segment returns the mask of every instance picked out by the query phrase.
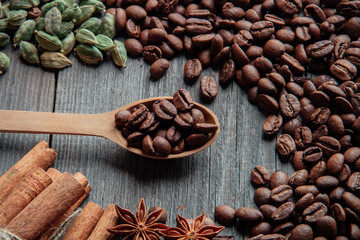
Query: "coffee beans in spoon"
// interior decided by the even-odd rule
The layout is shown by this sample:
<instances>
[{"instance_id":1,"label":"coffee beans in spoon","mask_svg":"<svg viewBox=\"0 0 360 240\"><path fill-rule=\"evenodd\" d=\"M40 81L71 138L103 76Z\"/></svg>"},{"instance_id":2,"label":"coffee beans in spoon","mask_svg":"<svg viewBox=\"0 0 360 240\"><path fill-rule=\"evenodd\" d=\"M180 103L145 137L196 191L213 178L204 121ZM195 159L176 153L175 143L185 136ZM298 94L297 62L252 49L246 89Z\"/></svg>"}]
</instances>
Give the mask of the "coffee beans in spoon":
<instances>
[{"instance_id":1,"label":"coffee beans in spoon","mask_svg":"<svg viewBox=\"0 0 360 240\"><path fill-rule=\"evenodd\" d=\"M172 154L178 154L184 151L200 147L209 141L210 136L218 130L218 124L207 122L203 112L196 107L189 92L183 89L179 89L173 96L172 100L160 99L156 101L150 106L146 106L142 104L137 105L133 109L120 111L115 114L115 126L121 130L122 135L126 138L128 146L137 148L141 148L144 153L157 156L166 157Z\"/></svg>"}]
</instances>

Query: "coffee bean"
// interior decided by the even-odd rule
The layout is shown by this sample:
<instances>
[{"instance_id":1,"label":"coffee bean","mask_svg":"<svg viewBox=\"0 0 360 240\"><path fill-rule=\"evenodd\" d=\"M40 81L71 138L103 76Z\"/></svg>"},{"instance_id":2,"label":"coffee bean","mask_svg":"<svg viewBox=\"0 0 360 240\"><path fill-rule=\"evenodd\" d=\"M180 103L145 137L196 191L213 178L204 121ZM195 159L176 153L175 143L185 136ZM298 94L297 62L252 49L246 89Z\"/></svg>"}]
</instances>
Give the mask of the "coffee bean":
<instances>
[{"instance_id":1,"label":"coffee bean","mask_svg":"<svg viewBox=\"0 0 360 240\"><path fill-rule=\"evenodd\" d=\"M133 132L135 133L131 133L127 138L128 147L129 146L138 148L141 147L143 138L146 136L146 135L140 132Z\"/></svg>"},{"instance_id":2,"label":"coffee bean","mask_svg":"<svg viewBox=\"0 0 360 240\"><path fill-rule=\"evenodd\" d=\"M311 183L315 183L316 180L320 177L324 175L325 175L326 171L326 165L325 161L318 161L317 163L313 165L314 166L310 169L309 176L309 182Z\"/></svg>"},{"instance_id":3,"label":"coffee bean","mask_svg":"<svg viewBox=\"0 0 360 240\"><path fill-rule=\"evenodd\" d=\"M259 209L263 216L265 221L267 221L271 220L271 218L272 214L278 209L274 206L269 204L264 204L259 207Z\"/></svg>"},{"instance_id":4,"label":"coffee bean","mask_svg":"<svg viewBox=\"0 0 360 240\"><path fill-rule=\"evenodd\" d=\"M252 227L251 227L249 232L250 236L256 236L260 234L270 234L272 231L272 227L270 223L266 222L262 222L258 224Z\"/></svg>"},{"instance_id":5,"label":"coffee bean","mask_svg":"<svg viewBox=\"0 0 360 240\"><path fill-rule=\"evenodd\" d=\"M332 175L334 176L338 176L343 166L344 160L344 155L340 153L336 153L329 158L327 162L327 172Z\"/></svg>"},{"instance_id":6,"label":"coffee bean","mask_svg":"<svg viewBox=\"0 0 360 240\"><path fill-rule=\"evenodd\" d=\"M209 34L203 34L197 35L193 37L192 38L193 45L197 47L205 47L210 46L211 43L213 38L214 38L215 34L211 34L213 33Z\"/></svg>"},{"instance_id":7,"label":"coffee bean","mask_svg":"<svg viewBox=\"0 0 360 240\"><path fill-rule=\"evenodd\" d=\"M167 71L170 65L168 61L166 59L162 58L160 59L159 59L154 62L153 63L150 68L150 74L152 78L157 79L161 78Z\"/></svg>"},{"instance_id":8,"label":"coffee bean","mask_svg":"<svg viewBox=\"0 0 360 240\"><path fill-rule=\"evenodd\" d=\"M235 210L231 207L227 205L220 205L215 208L215 219L224 225L229 226L233 224L235 220Z\"/></svg>"},{"instance_id":9,"label":"coffee bean","mask_svg":"<svg viewBox=\"0 0 360 240\"><path fill-rule=\"evenodd\" d=\"M200 133L213 133L218 130L218 126L217 124L209 123L196 123L194 126L194 130L195 130Z\"/></svg>"},{"instance_id":10,"label":"coffee bean","mask_svg":"<svg viewBox=\"0 0 360 240\"><path fill-rule=\"evenodd\" d=\"M138 129L143 132L147 133L151 133L152 132L159 126L160 122L155 118L155 114L151 112L149 112L146 116L145 120L141 123Z\"/></svg>"},{"instance_id":11,"label":"coffee bean","mask_svg":"<svg viewBox=\"0 0 360 240\"><path fill-rule=\"evenodd\" d=\"M213 59L212 62L213 66L218 66L228 59L230 55L231 51L231 49L228 45L228 47L225 47L222 49L220 51Z\"/></svg>"},{"instance_id":12,"label":"coffee bean","mask_svg":"<svg viewBox=\"0 0 360 240\"><path fill-rule=\"evenodd\" d=\"M201 95L209 99L214 99L218 94L218 88L216 80L214 78L207 76L205 76L201 78L200 83L200 89Z\"/></svg>"},{"instance_id":13,"label":"coffee bean","mask_svg":"<svg viewBox=\"0 0 360 240\"><path fill-rule=\"evenodd\" d=\"M264 134L269 135L273 135L277 134L282 126L283 121L281 115L269 115L266 119L263 125L263 130Z\"/></svg>"},{"instance_id":14,"label":"coffee bean","mask_svg":"<svg viewBox=\"0 0 360 240\"><path fill-rule=\"evenodd\" d=\"M297 146L297 147L301 148L305 148L310 146L312 142L312 134L311 130L307 127L305 126L303 126L296 129L295 130L294 135L294 139Z\"/></svg>"},{"instance_id":15,"label":"coffee bean","mask_svg":"<svg viewBox=\"0 0 360 240\"><path fill-rule=\"evenodd\" d=\"M235 44L234 43L231 47L231 54L233 59L238 66L243 66L249 63L250 61L248 57L245 53L240 47L239 45Z\"/></svg>"},{"instance_id":16,"label":"coffee bean","mask_svg":"<svg viewBox=\"0 0 360 240\"><path fill-rule=\"evenodd\" d=\"M162 42L159 47L162 53L162 57L169 60L173 59L175 55L175 51L165 42Z\"/></svg>"},{"instance_id":17,"label":"coffee bean","mask_svg":"<svg viewBox=\"0 0 360 240\"><path fill-rule=\"evenodd\" d=\"M262 213L258 210L253 208L247 207L240 207L242 208L238 208L235 212L235 215L240 221L250 223L254 223L263 221L263 217Z\"/></svg>"},{"instance_id":18,"label":"coffee bean","mask_svg":"<svg viewBox=\"0 0 360 240\"><path fill-rule=\"evenodd\" d=\"M296 118L294 118L290 120L284 124L283 129L283 133L286 133L292 136L294 136L295 130L300 127L302 126L302 122L298 119Z\"/></svg>"},{"instance_id":19,"label":"coffee bean","mask_svg":"<svg viewBox=\"0 0 360 240\"><path fill-rule=\"evenodd\" d=\"M236 69L236 67L234 61L231 59L230 59L226 61L222 66L219 73L219 80L220 84L225 85L229 84L233 79L235 75Z\"/></svg>"},{"instance_id":20,"label":"coffee bean","mask_svg":"<svg viewBox=\"0 0 360 240\"><path fill-rule=\"evenodd\" d=\"M142 143L142 148L144 152L150 154L154 155L156 152L153 146L153 141L150 135L147 135L147 136L143 138Z\"/></svg>"},{"instance_id":21,"label":"coffee bean","mask_svg":"<svg viewBox=\"0 0 360 240\"><path fill-rule=\"evenodd\" d=\"M289 185L296 187L298 186L305 185L308 179L308 171L306 169L302 169L297 171L290 177Z\"/></svg>"},{"instance_id":22,"label":"coffee bean","mask_svg":"<svg viewBox=\"0 0 360 240\"><path fill-rule=\"evenodd\" d=\"M280 185L271 190L271 200L276 203L282 203L286 201L291 197L293 192L291 187L288 185Z\"/></svg>"},{"instance_id":23,"label":"coffee bean","mask_svg":"<svg viewBox=\"0 0 360 240\"><path fill-rule=\"evenodd\" d=\"M176 154L182 153L184 151L185 147L185 141L182 137L177 143L173 144L172 148L171 153Z\"/></svg>"},{"instance_id":24,"label":"coffee bean","mask_svg":"<svg viewBox=\"0 0 360 240\"><path fill-rule=\"evenodd\" d=\"M325 57L332 53L334 49L334 44L332 41L328 40L321 40L323 41L319 41L313 44L310 50L311 54L312 57L319 58Z\"/></svg>"},{"instance_id":25,"label":"coffee bean","mask_svg":"<svg viewBox=\"0 0 360 240\"><path fill-rule=\"evenodd\" d=\"M248 64L242 68L242 76L245 82L249 85L256 85L258 81L260 78L260 74L256 68L255 66Z\"/></svg>"},{"instance_id":26,"label":"coffee bean","mask_svg":"<svg viewBox=\"0 0 360 240\"><path fill-rule=\"evenodd\" d=\"M193 147L198 147L205 144L208 140L209 138L208 134L198 133L194 133L185 138L185 142L186 146Z\"/></svg>"},{"instance_id":27,"label":"coffee bean","mask_svg":"<svg viewBox=\"0 0 360 240\"><path fill-rule=\"evenodd\" d=\"M302 2L299 0L274 0L275 6L283 12L289 15L293 15L298 13L302 7Z\"/></svg>"},{"instance_id":28,"label":"coffee bean","mask_svg":"<svg viewBox=\"0 0 360 240\"><path fill-rule=\"evenodd\" d=\"M210 66L211 64L211 56L210 49L205 49L201 50L198 54L197 57L200 61L202 65L203 69L204 69Z\"/></svg>"},{"instance_id":29,"label":"coffee bean","mask_svg":"<svg viewBox=\"0 0 360 240\"><path fill-rule=\"evenodd\" d=\"M257 186L262 186L266 184L270 181L270 176L268 172L263 166L258 165L254 167L254 168L251 172L251 181Z\"/></svg>"},{"instance_id":30,"label":"coffee bean","mask_svg":"<svg viewBox=\"0 0 360 240\"><path fill-rule=\"evenodd\" d=\"M318 235L323 236L329 239L332 239L336 237L337 233L337 225L335 219L330 216L324 216L320 218L319 218L317 222L316 223L316 231Z\"/></svg>"},{"instance_id":31,"label":"coffee bean","mask_svg":"<svg viewBox=\"0 0 360 240\"><path fill-rule=\"evenodd\" d=\"M329 197L332 202L339 202L341 199L342 195L345 191L346 190L342 187L338 187L336 188L330 192Z\"/></svg>"},{"instance_id":32,"label":"coffee bean","mask_svg":"<svg viewBox=\"0 0 360 240\"><path fill-rule=\"evenodd\" d=\"M304 186L299 186L295 188L294 193L296 196L301 197L308 193L312 193L315 197L319 192L318 188L314 185L302 185Z\"/></svg>"},{"instance_id":33,"label":"coffee bean","mask_svg":"<svg viewBox=\"0 0 360 240\"><path fill-rule=\"evenodd\" d=\"M287 53L284 53L281 57L281 62L284 64L288 65L292 72L296 73L294 74L302 75L305 71L304 67L300 64L300 62L293 57Z\"/></svg>"},{"instance_id":34,"label":"coffee bean","mask_svg":"<svg viewBox=\"0 0 360 240\"><path fill-rule=\"evenodd\" d=\"M288 118L294 118L299 114L300 110L300 103L297 98L297 97L291 94L285 94L281 95L279 102L280 109L283 115L284 116Z\"/></svg>"},{"instance_id":35,"label":"coffee bean","mask_svg":"<svg viewBox=\"0 0 360 240\"><path fill-rule=\"evenodd\" d=\"M147 15L147 13L144 8L140 7L142 6L134 5L129 5L125 10L127 17L135 21L135 22L139 22L143 20L144 20Z\"/></svg>"},{"instance_id":36,"label":"coffee bean","mask_svg":"<svg viewBox=\"0 0 360 240\"><path fill-rule=\"evenodd\" d=\"M276 142L276 149L280 156L285 157L289 157L293 155L296 149L296 147L295 143L293 139L290 135L286 134L283 134L279 136Z\"/></svg>"},{"instance_id":37,"label":"coffee bean","mask_svg":"<svg viewBox=\"0 0 360 240\"><path fill-rule=\"evenodd\" d=\"M346 185L349 190L353 192L359 192L360 190L360 172L355 172L353 173L352 173L348 180Z\"/></svg>"},{"instance_id":38,"label":"coffee bean","mask_svg":"<svg viewBox=\"0 0 360 240\"><path fill-rule=\"evenodd\" d=\"M126 27L125 25L127 35L130 37L135 38L139 38L141 31L141 30L140 26L136 24L133 20L129 19L128 19L126 23Z\"/></svg>"},{"instance_id":39,"label":"coffee bean","mask_svg":"<svg viewBox=\"0 0 360 240\"><path fill-rule=\"evenodd\" d=\"M289 178L287 174L283 171L279 170L280 171L276 171L271 174L269 187L271 188L269 189L273 189L281 185L288 185L289 183Z\"/></svg>"},{"instance_id":40,"label":"coffee bean","mask_svg":"<svg viewBox=\"0 0 360 240\"><path fill-rule=\"evenodd\" d=\"M353 148L349 148L346 152L345 150L344 157L344 162L348 164L352 164L359 159L360 159L360 148L358 147L351 147Z\"/></svg>"},{"instance_id":41,"label":"coffee bean","mask_svg":"<svg viewBox=\"0 0 360 240\"><path fill-rule=\"evenodd\" d=\"M124 44L127 51L128 56L133 58L137 58L141 56L142 56L143 52L143 47L141 43L136 39L132 38L129 38L125 40Z\"/></svg>"},{"instance_id":42,"label":"coffee bean","mask_svg":"<svg viewBox=\"0 0 360 240\"><path fill-rule=\"evenodd\" d=\"M296 202L295 207L296 212L301 213L314 202L314 195L312 193L308 193L303 196Z\"/></svg>"},{"instance_id":43,"label":"coffee bean","mask_svg":"<svg viewBox=\"0 0 360 240\"><path fill-rule=\"evenodd\" d=\"M350 165L344 164L342 169L341 170L339 174L339 182L342 183L348 181L349 178L351 174L351 170L349 166Z\"/></svg>"},{"instance_id":44,"label":"coffee bean","mask_svg":"<svg viewBox=\"0 0 360 240\"><path fill-rule=\"evenodd\" d=\"M187 90L183 89L180 89L176 91L173 96L173 103L177 110L178 109L180 111L184 111L192 109L194 105L194 103L190 94ZM195 120L194 123L196 123Z\"/></svg>"},{"instance_id":45,"label":"coffee bean","mask_svg":"<svg viewBox=\"0 0 360 240\"><path fill-rule=\"evenodd\" d=\"M339 183L338 179L332 176L328 175L324 176L322 176L317 179L316 180L316 185L319 189L326 190L331 190L335 188L339 185Z\"/></svg>"},{"instance_id":46,"label":"coffee bean","mask_svg":"<svg viewBox=\"0 0 360 240\"><path fill-rule=\"evenodd\" d=\"M340 151L341 146L338 140L332 137L328 136L320 136L315 144L322 150L323 154L327 157L329 157L336 153Z\"/></svg>"},{"instance_id":47,"label":"coffee bean","mask_svg":"<svg viewBox=\"0 0 360 240\"><path fill-rule=\"evenodd\" d=\"M255 203L259 206L270 203L271 197L271 190L268 188L264 187L260 187L256 189L254 193L254 199Z\"/></svg>"},{"instance_id":48,"label":"coffee bean","mask_svg":"<svg viewBox=\"0 0 360 240\"><path fill-rule=\"evenodd\" d=\"M330 68L331 73L337 78L342 81L346 81L351 80L357 75L357 70L355 66L351 63L348 61L344 59L340 59L336 61Z\"/></svg>"},{"instance_id":49,"label":"coffee bean","mask_svg":"<svg viewBox=\"0 0 360 240\"><path fill-rule=\"evenodd\" d=\"M360 239L360 229L358 225L356 224L352 224L354 223L350 224L349 231L350 239Z\"/></svg>"},{"instance_id":50,"label":"coffee bean","mask_svg":"<svg viewBox=\"0 0 360 240\"><path fill-rule=\"evenodd\" d=\"M338 223L344 223L346 220L346 214L344 209L341 204L337 203L335 203L330 206L330 211L331 215L335 220Z\"/></svg>"},{"instance_id":51,"label":"coffee bean","mask_svg":"<svg viewBox=\"0 0 360 240\"><path fill-rule=\"evenodd\" d=\"M315 223L322 217L326 215L328 210L326 206L323 203L319 202L315 202L304 210L302 214L304 218L305 222L310 223Z\"/></svg>"},{"instance_id":52,"label":"coffee bean","mask_svg":"<svg viewBox=\"0 0 360 240\"><path fill-rule=\"evenodd\" d=\"M309 225L305 224L299 224L301 225L297 225L291 232L291 234L289 240L312 240L314 235L313 232L312 228Z\"/></svg>"},{"instance_id":53,"label":"coffee bean","mask_svg":"<svg viewBox=\"0 0 360 240\"><path fill-rule=\"evenodd\" d=\"M259 21L254 23L253 23L250 29L250 32L252 36L256 39L266 39L270 37L275 31L273 23L269 21Z\"/></svg>"},{"instance_id":54,"label":"coffee bean","mask_svg":"<svg viewBox=\"0 0 360 240\"><path fill-rule=\"evenodd\" d=\"M163 100L156 101L154 102L152 107L154 112L159 119L167 121L172 120L173 120L177 114L177 110L176 107L172 103L167 100L163 99Z\"/></svg>"},{"instance_id":55,"label":"coffee bean","mask_svg":"<svg viewBox=\"0 0 360 240\"><path fill-rule=\"evenodd\" d=\"M193 127L194 121L194 120L189 112L185 112L181 113L177 113L179 114L174 118L174 125L178 128L183 130L187 130Z\"/></svg>"},{"instance_id":56,"label":"coffee bean","mask_svg":"<svg viewBox=\"0 0 360 240\"><path fill-rule=\"evenodd\" d=\"M278 225L275 227L274 226L273 232L276 233L285 235L291 231L294 227L294 224L291 222L285 222L285 223ZM284 238L285 240L285 237Z\"/></svg>"},{"instance_id":57,"label":"coffee bean","mask_svg":"<svg viewBox=\"0 0 360 240\"><path fill-rule=\"evenodd\" d=\"M170 22L178 26L185 26L186 20L186 19L182 14L176 13L170 13L168 16L169 22Z\"/></svg>"},{"instance_id":58,"label":"coffee bean","mask_svg":"<svg viewBox=\"0 0 360 240\"><path fill-rule=\"evenodd\" d=\"M151 64L162 57L162 52L160 48L154 45L148 45L143 48L143 57L144 61L149 63Z\"/></svg>"},{"instance_id":59,"label":"coffee bean","mask_svg":"<svg viewBox=\"0 0 360 240\"><path fill-rule=\"evenodd\" d=\"M295 33L289 28L285 28L278 30L275 34L276 39L277 39L283 43L292 43L295 39Z\"/></svg>"},{"instance_id":60,"label":"coffee bean","mask_svg":"<svg viewBox=\"0 0 360 240\"><path fill-rule=\"evenodd\" d=\"M188 18L187 20L186 18L185 26L187 33L188 33L192 35L206 34L211 32L212 30L212 26L211 24L208 20L204 19L192 18Z\"/></svg>"},{"instance_id":61,"label":"coffee bean","mask_svg":"<svg viewBox=\"0 0 360 240\"><path fill-rule=\"evenodd\" d=\"M278 16L271 14L265 14L264 16L264 20L270 21L274 24L275 28L280 29L284 27L285 25L285 20L282 18ZM272 1L272 5L274 5L274 1Z\"/></svg>"},{"instance_id":62,"label":"coffee bean","mask_svg":"<svg viewBox=\"0 0 360 240\"><path fill-rule=\"evenodd\" d=\"M193 124L201 123L205 122L205 118L204 114L200 110L196 108L192 108L191 111L191 115L193 119Z\"/></svg>"},{"instance_id":63,"label":"coffee bean","mask_svg":"<svg viewBox=\"0 0 360 240\"><path fill-rule=\"evenodd\" d=\"M187 61L184 67L184 75L185 79L192 82L194 81L201 75L202 71L202 65L199 59L191 59Z\"/></svg>"},{"instance_id":64,"label":"coffee bean","mask_svg":"<svg viewBox=\"0 0 360 240\"><path fill-rule=\"evenodd\" d=\"M276 211L272 214L272 219L275 221L283 221L292 217L293 213L294 213L295 205L294 203L289 201L290 202L286 202L279 206Z\"/></svg>"}]
</instances>

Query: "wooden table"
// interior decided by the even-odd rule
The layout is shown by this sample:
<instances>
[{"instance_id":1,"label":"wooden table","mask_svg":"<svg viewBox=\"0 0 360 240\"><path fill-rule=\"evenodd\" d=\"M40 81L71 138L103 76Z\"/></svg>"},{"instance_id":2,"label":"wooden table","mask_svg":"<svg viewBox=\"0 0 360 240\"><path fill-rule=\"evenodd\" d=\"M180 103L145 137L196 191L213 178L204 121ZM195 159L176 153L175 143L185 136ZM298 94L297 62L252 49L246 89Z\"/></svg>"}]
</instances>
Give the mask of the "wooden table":
<instances>
[{"instance_id":1,"label":"wooden table","mask_svg":"<svg viewBox=\"0 0 360 240\"><path fill-rule=\"evenodd\" d=\"M0 175L4 173L34 146L41 140L45 140L58 152L58 157L53 167L70 173L81 172L88 178L93 189L86 201L92 201L105 208L111 202L134 211L140 198L144 198L148 208L155 205L164 207L169 214L169 226L175 226L176 212L187 218L196 217L204 211L213 219L216 206L223 204L229 205L236 209L243 206L255 206L253 199L254 189L250 182L250 173L255 165L264 165L269 171L282 170L293 173L291 165L278 160L275 150L275 139L265 140L261 130L265 116L256 107L248 102L246 93L234 82L225 88L219 87L219 95L212 103L204 102L200 95L200 80L192 85L186 84L183 78L183 67L186 61L185 56L178 56L170 62L170 67L166 75L156 82L149 79L149 66L140 59L128 59L126 69L116 67L108 55L100 65L93 66L82 63L73 54L69 56L74 65L58 72L26 64L20 57L20 53L9 46L4 50L11 59L9 70L0 77L0 109L70 113L100 113L109 111L139 99L160 96L171 96L178 88L186 88L192 95L194 100L203 104L213 110L218 117L221 125L221 131L214 144L202 152L187 158L166 161L143 158L133 154L105 139L85 136L14 134L0 133ZM249 238L243 233L244 227L234 227L225 228L221 235L231 235L238 239ZM218 78L218 71L208 68L201 74Z\"/></svg>"}]
</instances>

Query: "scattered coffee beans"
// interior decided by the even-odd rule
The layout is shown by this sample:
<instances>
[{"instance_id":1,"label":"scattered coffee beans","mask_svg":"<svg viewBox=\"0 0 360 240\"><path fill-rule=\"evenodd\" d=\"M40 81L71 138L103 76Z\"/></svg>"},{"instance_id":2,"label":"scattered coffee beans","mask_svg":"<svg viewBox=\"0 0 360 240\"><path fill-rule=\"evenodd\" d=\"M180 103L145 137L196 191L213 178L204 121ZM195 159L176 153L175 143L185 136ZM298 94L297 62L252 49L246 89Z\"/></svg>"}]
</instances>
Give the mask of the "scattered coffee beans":
<instances>
[{"instance_id":1,"label":"scattered coffee beans","mask_svg":"<svg viewBox=\"0 0 360 240\"><path fill-rule=\"evenodd\" d=\"M179 89L173 96L172 102L164 99L156 101L150 106L146 106L141 104L129 110L118 111L115 115L115 121L116 127L120 129L123 135L127 140L129 146L138 148L142 148L143 152L150 155L156 155L166 157L170 154L178 154L186 150L201 146L209 140L209 136L219 129L216 124L211 123L207 123L204 115L199 109L195 108L192 98L189 92L183 89Z\"/></svg>"}]
</instances>

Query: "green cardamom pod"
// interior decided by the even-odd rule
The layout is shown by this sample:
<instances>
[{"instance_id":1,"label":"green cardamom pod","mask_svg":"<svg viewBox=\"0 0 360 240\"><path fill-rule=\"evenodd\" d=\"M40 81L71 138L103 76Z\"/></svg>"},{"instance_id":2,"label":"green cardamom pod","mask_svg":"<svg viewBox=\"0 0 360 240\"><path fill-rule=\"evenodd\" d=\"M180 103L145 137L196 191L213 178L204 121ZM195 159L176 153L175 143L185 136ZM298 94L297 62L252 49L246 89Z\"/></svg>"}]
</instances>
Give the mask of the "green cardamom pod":
<instances>
[{"instance_id":1,"label":"green cardamom pod","mask_svg":"<svg viewBox=\"0 0 360 240\"><path fill-rule=\"evenodd\" d=\"M62 69L68 66L72 66L72 62L63 54L58 52L44 52L40 57L40 61L42 66L47 68L56 69Z\"/></svg>"},{"instance_id":2,"label":"green cardamom pod","mask_svg":"<svg viewBox=\"0 0 360 240\"><path fill-rule=\"evenodd\" d=\"M110 52L112 58L114 62L117 66L120 66L126 68L127 54L127 52L124 44L121 42L117 40L114 41L115 45L115 49L114 47Z\"/></svg>"},{"instance_id":3,"label":"green cardamom pod","mask_svg":"<svg viewBox=\"0 0 360 240\"><path fill-rule=\"evenodd\" d=\"M62 48L62 44L59 38L56 36L51 35L43 31L39 31L35 30L35 38L41 47L49 51L57 51L61 49Z\"/></svg>"},{"instance_id":4,"label":"green cardamom pod","mask_svg":"<svg viewBox=\"0 0 360 240\"><path fill-rule=\"evenodd\" d=\"M81 29L77 31L76 36L75 36L77 41L81 43L94 45L95 44L99 44L96 39L96 37L92 31L85 29Z\"/></svg>"},{"instance_id":5,"label":"green cardamom pod","mask_svg":"<svg viewBox=\"0 0 360 240\"><path fill-rule=\"evenodd\" d=\"M103 55L100 50L93 45L83 44L79 44L74 50L80 58L83 61L89 64L96 64L101 61L103 60Z\"/></svg>"},{"instance_id":6,"label":"green cardamom pod","mask_svg":"<svg viewBox=\"0 0 360 240\"><path fill-rule=\"evenodd\" d=\"M105 11L106 7L101 1L97 0L83 0L85 1L81 1L80 6L87 5L96 5L96 9L95 12L101 12Z\"/></svg>"},{"instance_id":7,"label":"green cardamom pod","mask_svg":"<svg viewBox=\"0 0 360 240\"><path fill-rule=\"evenodd\" d=\"M5 18L6 16L4 9L4 7L0 1L0 18Z\"/></svg>"},{"instance_id":8,"label":"green cardamom pod","mask_svg":"<svg viewBox=\"0 0 360 240\"><path fill-rule=\"evenodd\" d=\"M102 51L104 51L108 52L114 48L115 46L113 40L107 36L102 34L98 34L97 36L96 34L96 39L99 44L95 46Z\"/></svg>"},{"instance_id":9,"label":"green cardamom pod","mask_svg":"<svg viewBox=\"0 0 360 240\"><path fill-rule=\"evenodd\" d=\"M31 0L10 0L9 2L10 6L9 4L10 9L14 10L25 9L30 9L35 6L33 1Z\"/></svg>"},{"instance_id":10,"label":"green cardamom pod","mask_svg":"<svg viewBox=\"0 0 360 240\"><path fill-rule=\"evenodd\" d=\"M37 48L33 44L26 41L21 41L19 46L20 52L23 58L29 63L33 64L37 63L36 64L40 63L38 52Z\"/></svg>"},{"instance_id":11,"label":"green cardamom pod","mask_svg":"<svg viewBox=\"0 0 360 240\"><path fill-rule=\"evenodd\" d=\"M71 53L74 47L76 42L75 35L73 32L70 32L66 37L62 39L62 46L63 46L60 52L64 54L65 55L67 55Z\"/></svg>"},{"instance_id":12,"label":"green cardamom pod","mask_svg":"<svg viewBox=\"0 0 360 240\"><path fill-rule=\"evenodd\" d=\"M85 21L78 27L77 31L79 31L81 29L87 29L94 33L98 32L101 23L101 19L95 17L91 17Z\"/></svg>"},{"instance_id":13,"label":"green cardamom pod","mask_svg":"<svg viewBox=\"0 0 360 240\"><path fill-rule=\"evenodd\" d=\"M23 24L22 23L16 32L13 39L14 45L14 47L17 47L19 44L21 40L27 41L30 40L33 35L35 29L35 25L36 25L35 21L31 19L28 19L30 20L26 20Z\"/></svg>"},{"instance_id":14,"label":"green cardamom pod","mask_svg":"<svg viewBox=\"0 0 360 240\"><path fill-rule=\"evenodd\" d=\"M102 19L101 22L99 29L99 31L100 33L105 35L111 38L114 38L116 33L115 16L109 13L106 13Z\"/></svg>"},{"instance_id":15,"label":"green cardamom pod","mask_svg":"<svg viewBox=\"0 0 360 240\"><path fill-rule=\"evenodd\" d=\"M35 30L41 31L45 31L45 18L43 17L39 17L41 18L38 18L34 21L36 22L35 25Z\"/></svg>"},{"instance_id":16,"label":"green cardamom pod","mask_svg":"<svg viewBox=\"0 0 360 240\"><path fill-rule=\"evenodd\" d=\"M70 7L74 5L75 4L76 4L75 0L63 0L65 5L65 10Z\"/></svg>"},{"instance_id":17,"label":"green cardamom pod","mask_svg":"<svg viewBox=\"0 0 360 240\"><path fill-rule=\"evenodd\" d=\"M47 33L54 35L60 30L60 25L62 21L62 16L60 10L55 6L54 5L45 15L45 29Z\"/></svg>"},{"instance_id":18,"label":"green cardamom pod","mask_svg":"<svg viewBox=\"0 0 360 240\"><path fill-rule=\"evenodd\" d=\"M23 10L12 10L8 13L8 17L5 19L11 27L17 27L21 25L26 19L27 13L27 11Z\"/></svg>"},{"instance_id":19,"label":"green cardamom pod","mask_svg":"<svg viewBox=\"0 0 360 240\"><path fill-rule=\"evenodd\" d=\"M61 22L60 29L58 33L57 31L57 37L58 35L59 39L62 39L67 36L69 32L71 32L74 28L75 24L75 20L67 22Z\"/></svg>"},{"instance_id":20,"label":"green cardamom pod","mask_svg":"<svg viewBox=\"0 0 360 240\"><path fill-rule=\"evenodd\" d=\"M2 15L4 15L0 18L4 18L8 17L9 12L11 11L10 7L10 3L8 3L2 6Z\"/></svg>"},{"instance_id":21,"label":"green cardamom pod","mask_svg":"<svg viewBox=\"0 0 360 240\"><path fill-rule=\"evenodd\" d=\"M0 35L0 47L4 47L8 44L10 40L10 36L8 34L4 33L1 32Z\"/></svg>"},{"instance_id":22,"label":"green cardamom pod","mask_svg":"<svg viewBox=\"0 0 360 240\"><path fill-rule=\"evenodd\" d=\"M41 7L42 15L44 18L46 14L49 10L51 10L55 5L61 13L62 12L65 10L65 4L63 0L56 0L49 2L45 4Z\"/></svg>"},{"instance_id":23,"label":"green cardamom pod","mask_svg":"<svg viewBox=\"0 0 360 240\"><path fill-rule=\"evenodd\" d=\"M4 19L0 19L0 32L6 32L8 29L8 24L6 20Z\"/></svg>"},{"instance_id":24,"label":"green cardamom pod","mask_svg":"<svg viewBox=\"0 0 360 240\"><path fill-rule=\"evenodd\" d=\"M75 3L74 4L66 9L62 12L62 21L71 21L75 19L77 22L80 19L81 15L81 10L79 6Z\"/></svg>"},{"instance_id":25,"label":"green cardamom pod","mask_svg":"<svg viewBox=\"0 0 360 240\"><path fill-rule=\"evenodd\" d=\"M79 21L76 22L76 25L79 25L85 21L90 18L95 11L97 6L95 5L82 5L84 6L80 6L81 12L81 18L80 16Z\"/></svg>"},{"instance_id":26,"label":"green cardamom pod","mask_svg":"<svg viewBox=\"0 0 360 240\"><path fill-rule=\"evenodd\" d=\"M6 54L1 52L0 53L0 74L3 74L8 68L10 61L10 60Z\"/></svg>"}]
</instances>

